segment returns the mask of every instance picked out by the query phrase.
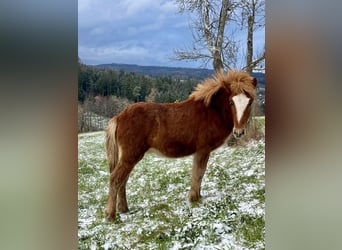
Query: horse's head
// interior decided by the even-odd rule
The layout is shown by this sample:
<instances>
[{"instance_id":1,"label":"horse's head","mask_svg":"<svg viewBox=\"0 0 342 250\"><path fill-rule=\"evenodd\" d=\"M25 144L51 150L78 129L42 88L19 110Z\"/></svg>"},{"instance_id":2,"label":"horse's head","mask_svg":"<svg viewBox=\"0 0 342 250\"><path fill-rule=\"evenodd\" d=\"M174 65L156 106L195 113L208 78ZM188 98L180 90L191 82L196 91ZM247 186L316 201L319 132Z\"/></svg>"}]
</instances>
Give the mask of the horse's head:
<instances>
[{"instance_id":1,"label":"horse's head","mask_svg":"<svg viewBox=\"0 0 342 250\"><path fill-rule=\"evenodd\" d=\"M240 77L231 82L229 86L230 90L230 94L229 101L231 112L234 124L233 130L233 134L235 138L239 138L245 134L246 125L249 119L251 110L252 104L254 100L256 92L256 88L257 82L256 78L250 77L248 74L244 73Z\"/></svg>"},{"instance_id":2,"label":"horse's head","mask_svg":"<svg viewBox=\"0 0 342 250\"><path fill-rule=\"evenodd\" d=\"M245 128L251 112L251 105L254 100L256 93L256 88L257 82L256 78L251 77L248 73L240 71L235 71L231 70L226 74L222 71L216 73L214 77L206 80L201 84L197 85L196 89L189 97L195 100L202 100L207 107L212 103L217 106L224 107L223 111L227 111L227 108L230 109L230 114L232 115L232 119L234 123L233 131L233 135L237 138L241 137L245 132ZM224 93L220 99L216 99L216 102L212 100L219 93Z\"/></svg>"}]
</instances>

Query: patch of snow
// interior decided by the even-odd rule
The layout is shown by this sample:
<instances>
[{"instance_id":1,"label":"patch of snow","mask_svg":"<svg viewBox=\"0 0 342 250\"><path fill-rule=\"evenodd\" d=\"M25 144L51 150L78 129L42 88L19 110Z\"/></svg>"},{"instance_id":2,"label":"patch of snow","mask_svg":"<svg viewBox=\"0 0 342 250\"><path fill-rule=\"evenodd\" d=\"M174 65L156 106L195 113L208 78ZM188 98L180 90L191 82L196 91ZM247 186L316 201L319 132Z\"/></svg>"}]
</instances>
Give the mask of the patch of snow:
<instances>
[{"instance_id":1,"label":"patch of snow","mask_svg":"<svg viewBox=\"0 0 342 250\"><path fill-rule=\"evenodd\" d=\"M147 154L141 162L135 167L127 184L127 196L130 209L129 213L117 214L121 222L113 224L108 222L98 213L106 206L103 198L108 196L108 167L105 161L106 157L104 144L105 140L103 131L79 136L79 161L83 161L79 168L86 168L86 174L79 174L79 183L87 187L84 191L79 189L78 232L80 249L94 249L98 248L109 249L122 248L133 249L156 249L159 245L155 242L144 242L139 239L161 232L167 237L172 238L169 249L246 249L240 237L236 237L234 226L229 222L237 220L241 214L264 216L264 209L265 205L258 200L252 198L252 192L264 188L264 165L265 157L258 151L265 142L253 141L247 145L247 150L242 153L237 149L223 146L212 152L209 159L207 171L203 179L201 192L203 197L199 204L195 205L189 203L187 196L189 189L192 160L192 156L179 159L169 159ZM167 178L169 176L184 176L184 181L173 183L170 177L170 183L163 187L165 191L159 191L162 185L157 179ZM236 206L222 211L222 200L228 200ZM251 177L258 183L245 183L240 181L241 176ZM150 210L166 203L171 209ZM165 219L156 220L156 213L165 215ZM257 249L264 248L263 242L257 242ZM177 218L177 224L170 225L168 221ZM215 243L209 241L209 237L214 237ZM219 210L225 214L218 215ZM156 173L160 176L155 179ZM222 180L222 176L228 177Z\"/></svg>"}]
</instances>

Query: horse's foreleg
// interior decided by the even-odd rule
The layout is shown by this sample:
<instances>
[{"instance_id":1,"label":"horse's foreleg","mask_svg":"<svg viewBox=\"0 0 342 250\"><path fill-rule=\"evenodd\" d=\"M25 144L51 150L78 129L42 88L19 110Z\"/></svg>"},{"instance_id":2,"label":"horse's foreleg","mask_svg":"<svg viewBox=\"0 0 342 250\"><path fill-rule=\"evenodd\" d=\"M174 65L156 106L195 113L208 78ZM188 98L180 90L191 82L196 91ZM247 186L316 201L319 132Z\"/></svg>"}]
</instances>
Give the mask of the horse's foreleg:
<instances>
[{"instance_id":1,"label":"horse's foreleg","mask_svg":"<svg viewBox=\"0 0 342 250\"><path fill-rule=\"evenodd\" d=\"M210 152L204 152L206 153L200 152L202 153L198 152L194 154L193 165L192 172L192 176L191 187L189 193L189 198L190 202L193 202L198 201L201 196L200 193L202 179L205 172L207 163L209 158Z\"/></svg>"}]
</instances>

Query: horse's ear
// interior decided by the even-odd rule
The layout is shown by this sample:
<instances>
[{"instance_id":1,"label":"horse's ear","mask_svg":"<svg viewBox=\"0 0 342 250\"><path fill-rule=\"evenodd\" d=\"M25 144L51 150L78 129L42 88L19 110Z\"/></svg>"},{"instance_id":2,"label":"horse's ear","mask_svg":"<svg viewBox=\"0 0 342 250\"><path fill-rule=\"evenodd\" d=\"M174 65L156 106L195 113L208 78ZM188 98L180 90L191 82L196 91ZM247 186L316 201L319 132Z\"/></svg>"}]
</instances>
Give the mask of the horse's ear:
<instances>
[{"instance_id":1,"label":"horse's ear","mask_svg":"<svg viewBox=\"0 0 342 250\"><path fill-rule=\"evenodd\" d=\"M257 79L255 78L253 78L252 83L254 86L255 88L257 84Z\"/></svg>"}]
</instances>

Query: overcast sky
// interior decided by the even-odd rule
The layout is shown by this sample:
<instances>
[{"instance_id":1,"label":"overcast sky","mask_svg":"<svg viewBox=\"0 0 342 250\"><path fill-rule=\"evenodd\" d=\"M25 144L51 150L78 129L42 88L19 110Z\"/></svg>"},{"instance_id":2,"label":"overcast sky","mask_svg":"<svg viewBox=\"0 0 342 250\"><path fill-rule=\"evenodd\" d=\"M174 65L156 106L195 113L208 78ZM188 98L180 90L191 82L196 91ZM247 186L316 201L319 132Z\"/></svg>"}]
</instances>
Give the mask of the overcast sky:
<instances>
[{"instance_id":1,"label":"overcast sky","mask_svg":"<svg viewBox=\"0 0 342 250\"><path fill-rule=\"evenodd\" d=\"M141 0L137 1L129 0L78 0L78 54L82 62L86 64L93 65L107 63L123 63L143 65L164 66L197 67L201 66L203 62L183 61L174 61L170 60L174 55L174 49L181 49L192 46L192 36L189 27L189 17L185 14L179 14L177 6L174 1L160 0ZM255 37L263 47L264 34L262 32ZM211 67L210 63L207 67Z\"/></svg>"}]
</instances>

